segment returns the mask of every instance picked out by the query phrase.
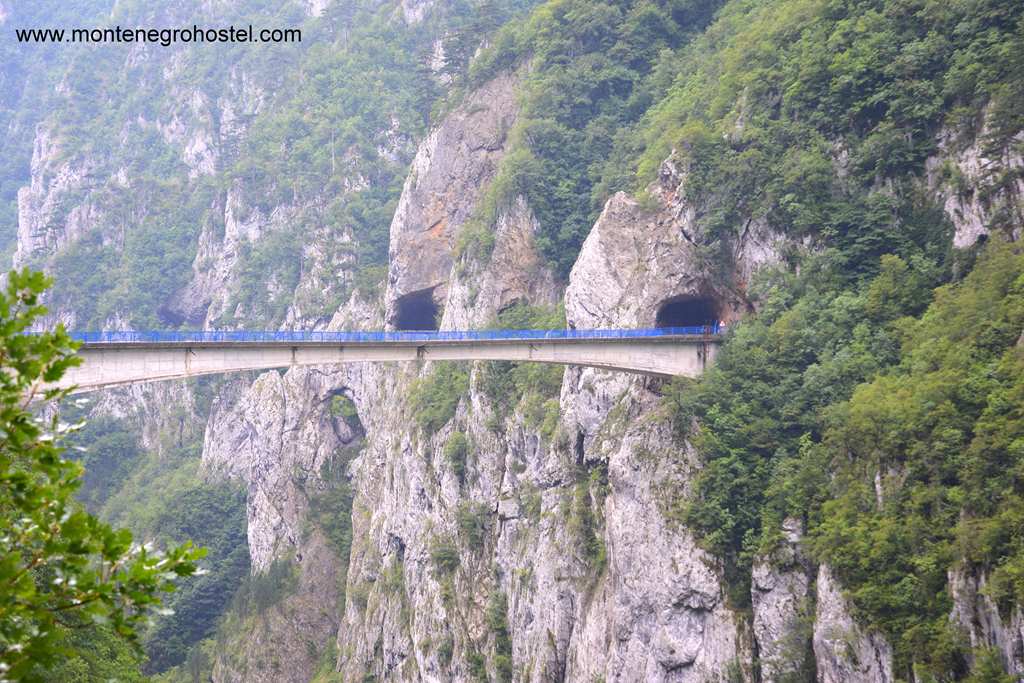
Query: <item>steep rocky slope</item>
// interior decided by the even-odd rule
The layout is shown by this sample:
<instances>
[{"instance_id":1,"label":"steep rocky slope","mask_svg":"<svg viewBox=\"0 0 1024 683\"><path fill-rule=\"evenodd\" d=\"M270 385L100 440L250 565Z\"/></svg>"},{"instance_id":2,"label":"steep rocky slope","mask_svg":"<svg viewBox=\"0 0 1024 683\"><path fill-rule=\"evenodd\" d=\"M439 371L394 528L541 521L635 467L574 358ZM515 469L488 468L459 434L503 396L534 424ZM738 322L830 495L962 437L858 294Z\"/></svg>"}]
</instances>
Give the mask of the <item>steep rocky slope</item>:
<instances>
[{"instance_id":1,"label":"steep rocky slope","mask_svg":"<svg viewBox=\"0 0 1024 683\"><path fill-rule=\"evenodd\" d=\"M700 461L667 425L655 380L588 369L568 369L562 382L556 427L531 424L524 408L503 416L481 386L486 369L478 365L451 421L430 435L416 425L408 396L432 367L366 367L266 375L250 388L234 416L210 422L204 459L216 462L226 432L249 432L284 406L283 386L301 394L298 425L314 424L326 414L325 391L352 393L367 435L366 447L350 465L354 490L352 551L337 646L339 669L347 679L368 673L399 678L469 676L480 657L494 668L506 655L525 678L699 680L751 672L756 651L763 680L780 680L787 672L815 670L821 681L892 680L891 651L883 639L860 629L827 566L814 570L799 548L800 524L786 526L792 548L762 559L755 570L752 621L729 608L717 564L673 518L668 490L685 490ZM610 200L587 240L564 293L567 323L578 328L650 325L660 304L683 296L714 296L726 320L747 311L742 286L759 267L778 262L785 240L754 226L737 245L734 274L726 280L707 272L695 252L702 241L687 218L697 209L680 196L681 172L670 158L652 192L660 202L654 209L619 194ZM378 325L395 314L402 297L425 284L446 289L441 327L449 329L485 324L513 301L550 306L561 293L537 274L531 243L533 220L521 198L499 217L494 257L488 265L452 263L451 241L431 243L440 258L419 260L422 244L405 236L436 224L429 199L412 200L418 188L408 184L392 228L388 307L381 316L354 300L334 318L333 326ZM305 563L321 561L306 551L296 521L281 526L279 509L288 502L287 486L275 486L276 505L259 493L250 496L250 537L256 565L263 548L289 549ZM459 183L476 174L493 150L455 143L456 150L438 150L434 139L463 120L457 112L421 148L413 178L420 187L439 177ZM248 469L298 467L315 472L324 449L311 445L293 450L264 447L250 451ZM471 446L464 483L444 453L455 433L465 433ZM511 648L503 651L488 607L496 594L504 601ZM460 557L454 570L439 568L434 552L440 543L451 543ZM974 636L1013 651L998 620ZM987 608L966 588L956 590L958 611ZM464 194L446 207L450 215L470 213L475 196ZM960 239L975 228L959 211L951 215ZM465 531L469 514L475 514L480 533ZM271 479L260 472L257 487Z\"/></svg>"},{"instance_id":2,"label":"steep rocky slope","mask_svg":"<svg viewBox=\"0 0 1024 683\"><path fill-rule=\"evenodd\" d=\"M825 681L893 681L892 648L882 635L863 627L829 566L815 564L803 549L801 521L786 519L779 548L754 560L749 612L733 605L722 564L682 522L676 502L690 492L702 463L697 449L674 431L663 401L664 380L573 367L558 372L555 388L502 396L493 386L510 368L482 363L463 367L411 364L298 369L230 379L216 386L205 425L198 426L195 386L146 387L104 393L95 411L135 419L148 448L186 411L191 432L202 432L202 474L239 482L247 491L248 549L255 575L285 565L292 578L264 611L226 620L217 640L212 674L215 681L388 680L464 680L485 671L519 680L782 681L793 675ZM673 150L641 200L623 191L608 198L564 283L538 251L539 221L525 196L515 194L496 213L490 252L459 250L459 234L475 217L511 143L528 65L503 72L471 92L427 133L396 125L376 131L377 157L411 162L392 217L384 288L356 287L358 237L350 224L335 225L327 206L374 184L364 162L354 164L342 183L266 204L257 196L268 187L239 175L207 196L181 280L157 308L161 322L211 328L223 323L325 329L376 329L436 317L441 330L485 327L516 307L563 311L569 328L653 326L667 304L700 300L730 324L756 311L748 291L759 270L782 264L793 250L814 249L814 242L775 233L766 220L751 219L730 246L727 270L706 257L714 237L701 231L708 206L688 197L686 153ZM127 213L117 198L140 191L132 165L110 169L95 153L66 156L51 126L37 129L29 183L19 194L17 263L45 263L61 272L62 258L85 239L124 250L125 232L150 208L143 202ZM968 248L995 225L1020 225L1021 154L986 158L983 130L964 143L945 130L919 184L955 227L954 246ZM187 193L200 192L203 177L216 175L272 95L243 68L229 72L220 98L182 91L177 108L136 124L153 131L174 154ZM975 646L996 646L1010 672L1024 673L1020 608L1005 618L984 592L985 576L951 571L952 615ZM245 261L258 246L292 239L294 225L302 225L297 274L266 273L263 298L246 296ZM86 316L58 298L53 315L71 325L98 320L107 327L132 325L130 309ZM430 425L419 418L426 389L453 397L452 410ZM436 3L402 1L393 18L412 24L425 20ZM847 161L837 145L831 171L842 177ZM1018 174L993 186L993 168ZM327 4L303 4L310 15L321 15ZM331 496L351 488L347 505Z\"/></svg>"}]
</instances>

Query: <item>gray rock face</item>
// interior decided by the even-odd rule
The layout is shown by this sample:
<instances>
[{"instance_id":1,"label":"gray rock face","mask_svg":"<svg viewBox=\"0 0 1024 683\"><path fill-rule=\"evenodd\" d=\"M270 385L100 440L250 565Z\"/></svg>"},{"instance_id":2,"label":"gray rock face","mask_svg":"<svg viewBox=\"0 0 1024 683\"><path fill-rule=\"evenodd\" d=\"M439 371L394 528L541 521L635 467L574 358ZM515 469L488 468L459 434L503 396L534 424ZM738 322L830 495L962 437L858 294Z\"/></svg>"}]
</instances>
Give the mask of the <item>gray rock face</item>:
<instances>
[{"instance_id":1,"label":"gray rock face","mask_svg":"<svg viewBox=\"0 0 1024 683\"><path fill-rule=\"evenodd\" d=\"M345 421L331 416L329 406L332 396L339 391L330 373L295 369L286 377L277 372L264 372L233 402L222 394L214 404L204 440L203 465L206 473L240 479L247 484L249 517L248 531L250 555L255 572L265 570L276 557L299 546L308 496L315 491L322 470L340 448L354 443L358 436Z\"/></svg>"},{"instance_id":2,"label":"gray rock face","mask_svg":"<svg viewBox=\"0 0 1024 683\"><path fill-rule=\"evenodd\" d=\"M809 562L801 551L802 523L795 519L787 519L783 525L783 540L778 549L769 556L756 558L752 571L752 588L753 630L760 658L762 680L766 683L780 681L806 669L813 616L813 605L809 591Z\"/></svg>"},{"instance_id":3,"label":"gray rock face","mask_svg":"<svg viewBox=\"0 0 1024 683\"><path fill-rule=\"evenodd\" d=\"M658 199L652 210L622 192L611 197L587 238L572 272L566 295L566 305L570 326L581 329L618 326L627 327L653 327L660 305L681 299L706 298L712 302L720 319L729 321L751 308L745 297L746 285L756 268L778 260L777 239L761 225L752 223L734 244L731 256L733 275L726 281L701 254L703 239L695 220L696 208L683 197L681 189L686 177L673 156L662 164L659 180L649 188L650 194Z\"/></svg>"},{"instance_id":4,"label":"gray rock face","mask_svg":"<svg viewBox=\"0 0 1024 683\"><path fill-rule=\"evenodd\" d=\"M192 278L183 290L175 296L168 308L183 320L197 327L223 329L223 319L242 320L253 313L236 301L234 296L239 288L237 265L245 252L261 240L288 230L290 226L322 211L318 203L276 206L268 212L248 205L237 185L227 189L222 201L214 208L214 216L223 222L219 225L212 219L205 223L199 236ZM352 242L346 231L341 239L327 240L326 229L315 230L323 239L311 241L303 262L308 265L298 286L288 294L293 301L290 318L291 328L302 328L326 322L321 309L313 305L305 306L309 301L308 291L318 284L317 292L328 298L348 285L353 258L351 254L339 255L336 248L339 244ZM329 285L321 285L326 280L332 281Z\"/></svg>"},{"instance_id":5,"label":"gray rock face","mask_svg":"<svg viewBox=\"0 0 1024 683\"><path fill-rule=\"evenodd\" d=\"M419 147L391 225L388 284L385 300L389 323L395 323L398 299L419 292L429 292L435 303L444 302L453 259L453 249L459 229L471 217L480 194L493 178L504 152L505 136L513 124L517 113L515 90L518 80L513 74L504 74L487 83L441 123Z\"/></svg>"},{"instance_id":6,"label":"gray rock face","mask_svg":"<svg viewBox=\"0 0 1024 683\"><path fill-rule=\"evenodd\" d=\"M534 241L539 225L523 198L517 198L508 210L501 213L495 225L495 249L486 265L475 261L462 262L457 268L461 269L448 293L441 325L444 329L463 330L484 327L491 323L497 313L518 302L554 306L560 302L560 288L551 270L538 255Z\"/></svg>"},{"instance_id":7,"label":"gray rock face","mask_svg":"<svg viewBox=\"0 0 1024 683\"><path fill-rule=\"evenodd\" d=\"M355 445L360 435L347 422L330 414L330 399L344 388L334 376L313 370L292 370L286 377L276 371L262 374L249 386L242 380L222 392L213 406L204 441L203 466L207 476L223 476L241 480L247 487L248 544L254 573L264 573L276 561L292 564L296 579L294 587L281 601L256 618L254 628L231 631L233 639L216 660L214 679L217 683L239 681L308 681L317 664L317 652L306 643L324 644L337 629L338 574L345 568L322 534L306 520L311 500L325 488L324 474L343 448Z\"/></svg>"},{"instance_id":8,"label":"gray rock face","mask_svg":"<svg viewBox=\"0 0 1024 683\"><path fill-rule=\"evenodd\" d=\"M615 407L624 414L609 417L590 457L607 465L610 490L604 504L605 529L603 539L607 546L608 568L589 595L585 594L570 642L566 675L569 680L706 681L722 677L749 657L734 613L725 605L721 579L712 558L699 549L689 533L665 517L664 503L673 487L686 487L690 468L696 464L684 453L673 452L670 426L648 422L659 400L636 382Z\"/></svg>"},{"instance_id":9,"label":"gray rock face","mask_svg":"<svg viewBox=\"0 0 1024 683\"><path fill-rule=\"evenodd\" d=\"M90 228L102 219L103 212L91 193L68 209L64 204L65 197L102 182L96 177L98 164L89 159L59 161L60 148L47 126L42 124L36 130L31 167L31 184L18 191L18 238L14 261L15 266L27 264L30 259L44 257L76 241Z\"/></svg>"},{"instance_id":10,"label":"gray rock face","mask_svg":"<svg viewBox=\"0 0 1024 683\"><path fill-rule=\"evenodd\" d=\"M229 624L229 637L218 649L213 670L213 680L217 683L308 683L319 665L316 646L337 628L337 606L338 562L334 551L320 534L313 532L304 543L301 557L296 556L291 590L282 600L240 624Z\"/></svg>"},{"instance_id":11,"label":"gray rock face","mask_svg":"<svg viewBox=\"0 0 1024 683\"><path fill-rule=\"evenodd\" d=\"M678 444L660 413L659 402L644 380L591 369L569 369L562 387L561 410L568 433L576 435L576 453L586 463L607 467L610 489L604 507L609 568L586 601L580 636L573 636L567 673L571 679L710 681L747 670L752 656L750 640L737 615L725 605L723 582L714 562L670 516L672 501L684 496L700 463L686 444ZM695 209L680 194L684 177L670 158L649 193L658 201L647 207L621 193L611 198L588 237L571 274L565 297L567 321L572 328L653 326L661 304L685 298L711 298L719 316L728 320L746 309L742 285L757 268L778 259L771 236L754 228L735 245L731 286L722 287L721 278L713 278L699 252L701 238L694 222ZM792 589L800 590L795 576Z\"/></svg>"},{"instance_id":12,"label":"gray rock face","mask_svg":"<svg viewBox=\"0 0 1024 683\"><path fill-rule=\"evenodd\" d=\"M819 683L837 683L851 681L860 681L878 683L890 683L895 680L892 671L892 651L890 646L880 634L865 632L852 618L848 604L828 566L822 564L817 575L817 602L813 639L814 651L817 662L818 679Z\"/></svg>"},{"instance_id":13,"label":"gray rock face","mask_svg":"<svg viewBox=\"0 0 1024 683\"><path fill-rule=\"evenodd\" d=\"M92 402L91 415L102 415L124 420L134 425L140 435L140 443L146 449L161 455L169 448L191 442L202 433L203 423L199 416L194 395L183 380L136 385L95 393L89 397Z\"/></svg>"},{"instance_id":14,"label":"gray rock face","mask_svg":"<svg viewBox=\"0 0 1024 683\"><path fill-rule=\"evenodd\" d=\"M1012 144L1001 150L988 149L984 141L988 133L987 121L981 131L965 145L955 130L946 129L939 135L939 152L926 162L928 187L935 195L955 228L953 244L958 248L967 248L994 230L1008 231L1019 239L1024 218L1024 156L1018 150L1024 134L1019 134L1016 139L1017 152Z\"/></svg>"},{"instance_id":15,"label":"gray rock face","mask_svg":"<svg viewBox=\"0 0 1024 683\"><path fill-rule=\"evenodd\" d=\"M402 16L407 23L412 24L417 24L424 20L436 3L436 0L401 0L400 7ZM324 0L316 0L320 3Z\"/></svg>"},{"instance_id":16,"label":"gray rock face","mask_svg":"<svg viewBox=\"0 0 1024 683\"><path fill-rule=\"evenodd\" d=\"M1019 678L1024 677L1024 611L1018 606L1013 609L1008 620L1004 620L993 600L984 591L987 581L985 575L977 576L961 567L949 572L949 586L954 605L950 618L966 635L972 649L988 647L997 648L1007 672Z\"/></svg>"}]
</instances>

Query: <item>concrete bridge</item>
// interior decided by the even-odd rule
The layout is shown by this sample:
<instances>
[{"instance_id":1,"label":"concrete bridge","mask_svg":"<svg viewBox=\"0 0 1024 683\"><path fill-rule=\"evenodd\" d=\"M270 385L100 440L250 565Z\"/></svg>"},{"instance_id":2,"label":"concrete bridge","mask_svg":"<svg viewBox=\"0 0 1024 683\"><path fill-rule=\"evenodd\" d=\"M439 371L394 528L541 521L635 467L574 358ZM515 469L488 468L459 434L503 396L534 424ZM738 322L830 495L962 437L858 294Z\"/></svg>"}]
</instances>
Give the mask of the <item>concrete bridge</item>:
<instances>
[{"instance_id":1,"label":"concrete bridge","mask_svg":"<svg viewBox=\"0 0 1024 683\"><path fill-rule=\"evenodd\" d=\"M342 363L456 360L466 361L485 360L521 361L576 365L660 376L699 376L714 357L721 337L718 326L621 330L515 330L410 332L256 332L240 331L164 332L101 332L71 333L82 345L78 353L84 362L66 373L59 385L76 387L75 393L129 384L240 371Z\"/></svg>"}]
</instances>

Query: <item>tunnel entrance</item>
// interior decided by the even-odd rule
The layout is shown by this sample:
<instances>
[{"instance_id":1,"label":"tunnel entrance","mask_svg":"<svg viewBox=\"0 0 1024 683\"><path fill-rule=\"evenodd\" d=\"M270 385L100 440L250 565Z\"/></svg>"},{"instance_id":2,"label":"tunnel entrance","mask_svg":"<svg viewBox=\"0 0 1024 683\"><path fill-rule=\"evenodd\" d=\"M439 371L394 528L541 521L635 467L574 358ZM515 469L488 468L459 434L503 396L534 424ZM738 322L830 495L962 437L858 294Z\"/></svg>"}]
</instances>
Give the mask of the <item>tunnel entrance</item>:
<instances>
[{"instance_id":1,"label":"tunnel entrance","mask_svg":"<svg viewBox=\"0 0 1024 683\"><path fill-rule=\"evenodd\" d=\"M396 303L396 309L394 324L397 330L414 331L437 330L439 309L433 298L433 288L410 293L399 298Z\"/></svg>"},{"instance_id":2,"label":"tunnel entrance","mask_svg":"<svg viewBox=\"0 0 1024 683\"><path fill-rule=\"evenodd\" d=\"M719 321L719 312L716 302L708 297L679 297L662 303L656 314L656 328L700 326L713 325Z\"/></svg>"}]
</instances>

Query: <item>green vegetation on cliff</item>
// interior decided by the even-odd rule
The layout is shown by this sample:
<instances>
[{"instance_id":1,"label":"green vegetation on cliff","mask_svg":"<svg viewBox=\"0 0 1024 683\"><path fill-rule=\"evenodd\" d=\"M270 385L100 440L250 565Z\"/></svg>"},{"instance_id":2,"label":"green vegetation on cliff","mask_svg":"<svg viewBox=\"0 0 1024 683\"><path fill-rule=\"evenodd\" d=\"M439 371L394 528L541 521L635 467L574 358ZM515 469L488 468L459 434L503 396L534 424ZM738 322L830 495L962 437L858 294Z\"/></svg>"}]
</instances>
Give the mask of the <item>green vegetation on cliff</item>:
<instances>
[{"instance_id":1,"label":"green vegetation on cliff","mask_svg":"<svg viewBox=\"0 0 1024 683\"><path fill-rule=\"evenodd\" d=\"M613 190L641 190L674 148L688 176L685 192L700 207L699 220L711 257L727 253L728 243L752 217L763 218L774 228L794 236L812 235L832 245L851 270L876 268L878 257L922 238L921 230L941 230L940 221L901 180L922 173L924 160L936 150L938 127L948 123L969 137L978 132L980 111L988 106L985 146L998 157L1024 123L1024 43L1020 5L1004 0L883 2L875 0L781 0L774 2L581 2L552 0L535 9L528 21L508 25L471 69L475 83L525 61L532 65L525 85L524 112L511 135L512 147L495 182L504 202L524 194L541 224L538 246L560 273L566 274L602 205ZM982 191L991 196L1013 184L1016 175L995 169ZM1013 213L996 211L1005 225L1013 221Z\"/></svg>"},{"instance_id":2,"label":"green vegetation on cliff","mask_svg":"<svg viewBox=\"0 0 1024 683\"><path fill-rule=\"evenodd\" d=\"M540 425L545 435L550 437L558 418L558 395L562 382L564 368L560 365L503 361L482 362L479 374L479 385L481 390L492 402L496 409L495 420L502 419L518 409L530 427ZM564 307L531 306L517 302L500 312L493 326L496 329L560 329L566 326Z\"/></svg>"},{"instance_id":3,"label":"green vegetation on cliff","mask_svg":"<svg viewBox=\"0 0 1024 683\"><path fill-rule=\"evenodd\" d=\"M793 2L729 3L706 34L677 56L680 76L637 129L638 179L649 179L672 148L685 175L684 192L698 208L697 226L712 264L727 274L729 247L751 219L817 246L815 255L791 253L789 266L763 275L745 291L760 313L734 331L713 370L699 383L679 382L667 393L681 431L689 435L707 461L693 499L679 502L679 515L725 563L734 605L747 605L752 558L774 546L784 517L802 519L815 559L833 566L863 620L884 632L895 648L898 676L965 676L969 651L950 627L947 571L961 565L990 575L989 592L1005 606L1018 603L1015 461L1020 417L1020 249L996 237L969 274L976 252L950 253L950 224L922 190L926 164L944 126L970 141L976 138L991 159L1019 152L1020 103L1024 97L1024 13L1017 2ZM1020 175L995 166L974 191L988 202L997 236L1021 229L1012 188Z\"/></svg>"},{"instance_id":4,"label":"green vegetation on cliff","mask_svg":"<svg viewBox=\"0 0 1024 683\"><path fill-rule=\"evenodd\" d=\"M430 373L416 380L411 387L409 399L418 426L429 436L438 431L454 417L460 400L469 388L469 373L465 363L449 361L439 361L434 364Z\"/></svg>"},{"instance_id":5,"label":"green vegetation on cliff","mask_svg":"<svg viewBox=\"0 0 1024 683\"><path fill-rule=\"evenodd\" d=\"M552 0L539 6L526 21L510 23L497 34L491 46L471 67L471 83L479 83L504 70L529 61L530 67L524 88L523 112L511 134L511 150L504 160L496 183L501 189L500 202L507 202L523 194L542 225L537 241L540 251L561 276L567 276L581 245L610 191L632 185L622 177L602 181L605 167L623 133L643 115L655 98L661 61L705 27L720 2L680 0Z\"/></svg>"},{"instance_id":6,"label":"green vegetation on cliff","mask_svg":"<svg viewBox=\"0 0 1024 683\"><path fill-rule=\"evenodd\" d=\"M698 497L681 505L682 518L702 535L704 543L727 561L734 604L748 604L751 558L772 548L787 516L802 520L814 558L833 567L862 618L882 629L894 646L903 672L912 663L938 677L964 670L965 652L947 619L952 606L946 586L947 571L960 566L990 574L989 593L1006 608L1021 601L1023 551L1016 514L1020 504L1020 442L1024 429L1022 347L1016 345L1024 326L1024 254L1017 245L993 242L965 280L936 289L934 302L922 313L922 298L931 296L927 281L894 256L883 260L882 273L858 292L796 289L796 301L783 308L768 294L762 315L738 328L711 372L699 383L678 382L668 396L679 422L708 461L697 482ZM690 418L697 417L700 426L692 432Z\"/></svg>"},{"instance_id":7,"label":"green vegetation on cliff","mask_svg":"<svg viewBox=\"0 0 1024 683\"><path fill-rule=\"evenodd\" d=\"M883 630L896 649L898 676L963 677L969 652L950 627L946 571L958 566L989 575L988 593L1006 609L1020 602L1017 463L1020 422L1020 254L997 237L1020 231L1021 212L1013 189L1021 172L993 164L975 187L964 187L954 172L940 168L940 179L986 202L996 239L971 272L979 249L951 253L951 226L925 190L925 160L937 153L942 131L949 130L947 151L976 140L991 160L1021 153L1020 132L1024 126L1024 7L1012 2L782 0L775 2L728 2L703 34L675 51L663 51L647 83L657 98L635 124L621 129L597 189L646 185L670 153L683 175L684 196L697 208L694 228L711 272L729 278L732 247L751 220L815 247L813 255L794 249L783 266L752 283L726 282L759 306L759 314L734 330L714 369L700 382L677 381L666 393L680 429L706 458L692 499L675 501L679 519L697 531L704 545L723 559L734 605L750 604L750 563L778 540L781 521L791 515L803 520L814 558L833 566L864 621Z\"/></svg>"},{"instance_id":8,"label":"green vegetation on cliff","mask_svg":"<svg viewBox=\"0 0 1024 683\"><path fill-rule=\"evenodd\" d=\"M806 511L811 522L811 545L816 555L835 569L859 609L890 636L900 663L914 662L937 679L959 669L962 653L948 618L952 605L946 586L949 568L981 571L990 577L986 590L1005 616L1024 601L1024 397L1024 295L1024 254L1019 245L992 244L965 281L937 289L934 302L919 320L902 323L900 364L855 389L850 400L830 406L823 415L826 428L820 452L808 459L829 465L832 499Z\"/></svg>"},{"instance_id":9,"label":"green vegetation on cliff","mask_svg":"<svg viewBox=\"0 0 1024 683\"><path fill-rule=\"evenodd\" d=\"M70 436L69 443L78 453L85 472L77 497L92 512L110 523L130 529L135 536L163 546L190 540L207 550L200 566L204 572L192 578L166 600L166 607L173 612L160 616L141 636L145 659L139 662L147 673L159 672L184 663L205 639L213 635L219 619L226 612L240 583L249 574L249 556L246 536L245 489L228 481L211 481L199 472L200 431L189 429L184 437L170 429L159 435L159 447L149 451L139 443L136 424L107 416L89 420L83 429ZM62 412L63 420L75 419L82 409L67 405ZM196 417L182 413L182 421Z\"/></svg>"}]
</instances>

